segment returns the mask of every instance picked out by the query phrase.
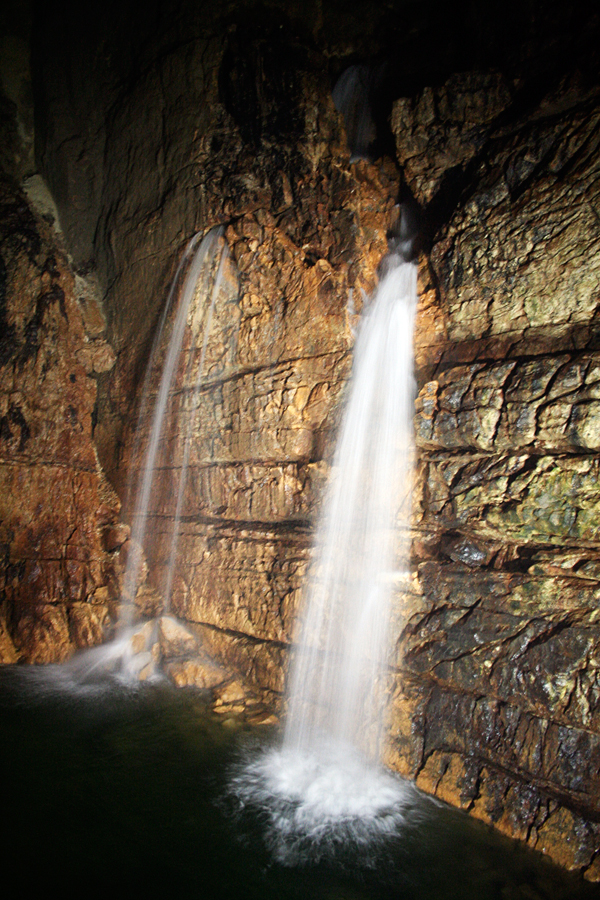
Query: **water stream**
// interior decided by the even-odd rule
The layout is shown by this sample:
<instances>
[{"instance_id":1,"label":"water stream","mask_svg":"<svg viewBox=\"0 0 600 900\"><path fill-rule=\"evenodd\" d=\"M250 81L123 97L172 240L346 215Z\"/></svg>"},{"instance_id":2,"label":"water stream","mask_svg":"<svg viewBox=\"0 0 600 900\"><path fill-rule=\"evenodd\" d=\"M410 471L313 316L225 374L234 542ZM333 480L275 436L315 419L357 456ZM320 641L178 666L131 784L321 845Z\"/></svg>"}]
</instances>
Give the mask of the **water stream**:
<instances>
[{"instance_id":1,"label":"water stream","mask_svg":"<svg viewBox=\"0 0 600 900\"><path fill-rule=\"evenodd\" d=\"M222 290L229 253L222 227L215 227L205 235L195 234L186 245L173 279L156 333L145 374L134 440L126 502L132 526L115 638L111 641L77 655L67 664L74 677L85 680L100 670L119 671L124 679L137 680L141 671L149 672L154 664L149 647L135 653L132 647L136 593L146 574L144 570L150 546L155 549L157 539L162 543L166 562L161 583L155 585L162 599L163 614L170 613L182 514L192 446L198 423L201 391L205 376L205 363L216 303ZM155 535L148 525L157 514L168 523L167 534ZM160 476L165 472L173 475L161 487ZM154 641L154 634L148 636L148 646Z\"/></svg>"},{"instance_id":2,"label":"water stream","mask_svg":"<svg viewBox=\"0 0 600 900\"><path fill-rule=\"evenodd\" d=\"M396 583L405 576L409 546L410 482L412 461L413 367L412 337L417 298L417 269L395 250L386 259L379 285L363 317L355 348L354 365L329 488L315 542L315 556L289 679L289 702L283 745L248 760L236 774L231 788L243 803L264 809L270 842L278 859L295 861L299 854L320 857L342 842L357 847L370 846L398 831L417 806L415 789L379 766L388 681L390 604Z\"/></svg>"},{"instance_id":3,"label":"water stream","mask_svg":"<svg viewBox=\"0 0 600 900\"><path fill-rule=\"evenodd\" d=\"M129 555L124 577L122 626L126 628L131 624L130 611L140 579L153 491L158 470L174 461L164 458L169 435L177 435L180 450L175 506L172 516L170 545L164 583L161 587L166 612L170 604L182 506L187 478L191 444L197 421L199 392L202 384L206 352L216 299L221 288L224 267L228 254L222 228L214 228L201 239L196 234L188 244L175 277L148 367L138 424L140 432L144 425L143 415L148 413L152 378L159 347L163 337L164 324L184 271L179 297L152 415L149 436L143 464L135 489L129 492L134 499L131 540L132 550ZM201 348L199 356L192 351L199 344ZM184 348L186 333L188 346Z\"/></svg>"}]
</instances>

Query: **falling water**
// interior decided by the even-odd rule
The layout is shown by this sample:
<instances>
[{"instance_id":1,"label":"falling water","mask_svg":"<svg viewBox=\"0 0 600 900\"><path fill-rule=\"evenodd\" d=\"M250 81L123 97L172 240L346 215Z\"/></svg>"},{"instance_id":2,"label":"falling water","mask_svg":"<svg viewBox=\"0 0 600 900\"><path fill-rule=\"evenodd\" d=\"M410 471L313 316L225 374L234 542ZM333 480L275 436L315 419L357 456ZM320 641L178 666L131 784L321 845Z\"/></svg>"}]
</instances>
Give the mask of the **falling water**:
<instances>
[{"instance_id":1,"label":"falling water","mask_svg":"<svg viewBox=\"0 0 600 900\"><path fill-rule=\"evenodd\" d=\"M222 240L222 229L216 229L207 235L205 255L203 263L204 278L199 279L201 292L204 294L210 290L210 299L207 311L206 320L203 324L203 338L195 376L191 392L191 406L186 415L186 424L180 472L178 481L176 500L163 594L166 611L170 609L180 525L193 437L195 433L199 408L199 397L204 375L204 365L216 301L222 286L225 265L229 255L227 246ZM216 272L211 272L210 261L218 261ZM192 356L190 357L186 382L190 380ZM214 279L211 290L209 284L211 274Z\"/></svg>"},{"instance_id":2,"label":"falling water","mask_svg":"<svg viewBox=\"0 0 600 900\"><path fill-rule=\"evenodd\" d=\"M331 483L315 544L315 555L298 645L291 668L289 707L283 745L247 762L236 776L231 789L244 804L261 806L269 821L269 838L279 859L296 862L298 855L321 853L343 841L363 846L398 829L414 796L409 786L378 766L385 709L386 679L390 651L388 638L391 596L407 565L412 445L413 386L412 339L417 296L416 267L395 250L386 259L380 284L361 322L347 404L334 461Z\"/></svg>"},{"instance_id":3,"label":"falling water","mask_svg":"<svg viewBox=\"0 0 600 900\"><path fill-rule=\"evenodd\" d=\"M149 389L157 352L157 341L161 341L165 318L180 281L183 268L187 267L181 290L156 399L144 462L135 493L131 546L124 577L124 598L122 626L130 625L131 606L140 580L150 512L150 503L158 469L174 461L160 458L160 449L170 434L185 435L179 467L175 509L172 515L170 547L162 592L165 608L169 609L180 523L191 445L198 414L198 399L203 377L204 365L215 302L221 287L224 268L228 253L221 228L214 228L199 242L199 234L189 242L175 277L165 315L161 323L149 365L142 405L142 412L149 407ZM197 342L199 329L204 332L199 359L190 349L187 355L187 365L182 375L181 369L185 333L192 324L191 347ZM194 300L209 298L204 317L194 309ZM195 365L196 375L191 373Z\"/></svg>"},{"instance_id":4,"label":"falling water","mask_svg":"<svg viewBox=\"0 0 600 900\"><path fill-rule=\"evenodd\" d=\"M310 582L300 644L291 673L289 708L284 747L303 752L310 751L323 737L349 743L377 759L381 726L382 701L378 694L388 657L388 628L391 596L398 564L406 568L413 397L412 360L412 338L416 293L416 265L388 258L388 270L364 319L357 342L351 388L333 465L333 477L316 540L316 560Z\"/></svg>"},{"instance_id":5,"label":"falling water","mask_svg":"<svg viewBox=\"0 0 600 900\"><path fill-rule=\"evenodd\" d=\"M78 655L69 663L70 672L76 679L84 681L96 671L118 670L127 678L136 679L140 671L152 665L151 654L146 650L133 654L132 642L135 595L144 576L143 570L149 545L162 540L167 561L162 584L158 585L166 613L170 607L179 536L191 449L198 419L202 384L205 376L205 363L216 301L221 291L229 255L222 228L213 228L202 238L198 233L188 242L176 271L156 334L145 375L132 459L144 458L141 471L131 468L127 495L132 514L132 531L124 577L116 636L111 642ZM150 520L157 513L171 523L167 537L149 531ZM159 478L172 471L176 484L169 482L165 498L161 492ZM156 393L154 387L160 370L160 378ZM148 444L142 454L142 442L145 438ZM168 325L172 328L166 343Z\"/></svg>"},{"instance_id":6,"label":"falling water","mask_svg":"<svg viewBox=\"0 0 600 900\"><path fill-rule=\"evenodd\" d=\"M346 69L339 78L333 90L332 97L336 108L343 115L348 144L352 152L352 161L370 158L370 151L376 136L376 130L372 115L370 103L370 93L373 74L370 67L366 65L353 65Z\"/></svg>"}]
</instances>

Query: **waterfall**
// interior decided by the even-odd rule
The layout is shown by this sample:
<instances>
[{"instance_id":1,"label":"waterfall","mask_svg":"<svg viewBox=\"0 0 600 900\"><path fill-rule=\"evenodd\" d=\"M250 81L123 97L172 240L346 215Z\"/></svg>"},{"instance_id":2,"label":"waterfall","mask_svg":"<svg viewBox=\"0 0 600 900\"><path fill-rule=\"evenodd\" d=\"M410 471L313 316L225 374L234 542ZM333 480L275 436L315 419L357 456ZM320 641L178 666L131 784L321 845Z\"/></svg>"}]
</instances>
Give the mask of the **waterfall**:
<instances>
[{"instance_id":1,"label":"waterfall","mask_svg":"<svg viewBox=\"0 0 600 900\"><path fill-rule=\"evenodd\" d=\"M332 470L332 477L315 543L315 557L289 681L289 705L283 745L246 762L232 780L232 791L242 803L261 807L269 823L267 836L281 861L295 862L307 854L318 854L342 842L369 845L380 836L394 833L403 821L413 789L378 765L385 711L386 679L390 655L389 638L390 605L396 582L404 576L408 564L413 400L413 327L417 298L417 268L398 251L406 249L400 240L385 261L378 288L364 314L357 340L347 402Z\"/></svg>"},{"instance_id":2,"label":"waterfall","mask_svg":"<svg viewBox=\"0 0 600 900\"><path fill-rule=\"evenodd\" d=\"M188 242L176 271L155 336L144 379L127 488L127 505L130 510L132 526L115 638L110 642L77 655L69 663L70 672L82 682L97 671L118 670L125 678L136 680L140 673L154 671L154 659L150 650L155 634L144 635L144 644L136 640L136 652L133 648L135 598L140 584L144 582L146 558L155 554L166 560L162 577L155 586L162 597L164 613L170 610L187 479L193 442L197 429L207 353L216 303L224 288L225 272L230 258L221 227L211 229L202 239L198 233ZM150 527L153 521L167 524L166 534ZM232 340L229 350L233 355L236 341Z\"/></svg>"},{"instance_id":3,"label":"waterfall","mask_svg":"<svg viewBox=\"0 0 600 900\"><path fill-rule=\"evenodd\" d=\"M341 74L331 94L336 108L343 115L346 132L347 142L352 154L351 161L370 158L370 151L376 136L375 124L373 120L370 103L370 94L373 75L369 65L351 65Z\"/></svg>"},{"instance_id":4,"label":"waterfall","mask_svg":"<svg viewBox=\"0 0 600 900\"><path fill-rule=\"evenodd\" d=\"M221 288L224 268L228 255L222 228L212 228L200 242L196 234L187 245L173 283L148 366L138 425L141 429L150 404L150 387L169 310L181 281L182 271L187 268L182 284L154 407L144 461L136 488L129 492L134 498L132 521L131 548L124 574L122 627L130 626L132 605L140 580L150 514L150 503L158 471L167 466L177 467L178 474L174 510L169 510L172 516L167 567L161 591L166 612L170 604L183 500L187 477L191 445L198 416L199 396L203 378L206 353L216 299ZM169 436L175 436L181 449L181 459L166 459L166 447ZM199 357L195 351L200 331L203 335ZM189 346L184 347L186 332Z\"/></svg>"},{"instance_id":5,"label":"waterfall","mask_svg":"<svg viewBox=\"0 0 600 900\"><path fill-rule=\"evenodd\" d=\"M324 737L353 744L371 757L378 758L382 713L382 682L388 658L388 628L391 596L398 566L405 569L408 546L413 400L412 355L413 322L416 303L416 265L388 256L387 269L371 305L364 315L357 340L350 391L333 464L333 476L315 543L315 557L298 648L291 673L284 747L303 752L309 751Z\"/></svg>"}]
</instances>

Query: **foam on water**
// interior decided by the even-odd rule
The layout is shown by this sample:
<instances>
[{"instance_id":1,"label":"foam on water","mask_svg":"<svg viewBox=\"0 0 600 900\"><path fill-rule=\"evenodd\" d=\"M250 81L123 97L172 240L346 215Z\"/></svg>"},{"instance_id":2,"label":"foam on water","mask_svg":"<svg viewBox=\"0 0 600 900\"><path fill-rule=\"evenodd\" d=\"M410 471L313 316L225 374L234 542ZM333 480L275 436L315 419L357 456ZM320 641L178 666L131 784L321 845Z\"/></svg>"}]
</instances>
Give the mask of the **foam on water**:
<instances>
[{"instance_id":1,"label":"foam on water","mask_svg":"<svg viewBox=\"0 0 600 900\"><path fill-rule=\"evenodd\" d=\"M300 752L287 748L274 748L251 754L237 769L231 778L230 789L243 809L249 808L259 812L264 818L266 840L278 862L290 865L333 856L342 847L347 852L359 853L366 861L379 844L398 833L411 810L411 823L419 794L413 786L383 769L369 762L352 746L325 739L313 752Z\"/></svg>"}]
</instances>

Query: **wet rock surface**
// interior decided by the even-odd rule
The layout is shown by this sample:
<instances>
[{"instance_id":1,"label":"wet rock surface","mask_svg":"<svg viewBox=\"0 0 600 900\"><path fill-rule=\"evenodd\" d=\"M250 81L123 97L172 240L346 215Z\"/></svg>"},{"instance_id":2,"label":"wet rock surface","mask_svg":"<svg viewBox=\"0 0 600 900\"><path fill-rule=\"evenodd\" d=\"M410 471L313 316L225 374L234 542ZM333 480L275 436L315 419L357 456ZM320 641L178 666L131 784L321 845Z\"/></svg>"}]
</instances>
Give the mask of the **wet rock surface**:
<instances>
[{"instance_id":1,"label":"wet rock surface","mask_svg":"<svg viewBox=\"0 0 600 900\"><path fill-rule=\"evenodd\" d=\"M166 678L178 687L201 692L217 714L233 724L245 721L251 724L272 724L276 722L280 704L277 694L268 688L259 686L265 681L254 673L237 674L241 667L239 654L235 670L227 663L228 653L224 654L224 663L220 665L218 646L209 640L210 629L198 627L169 615L162 615L149 620L141 620L116 642L107 647L96 648L89 656L83 655L74 662L85 679L102 673L118 672L123 677L141 681Z\"/></svg>"},{"instance_id":2,"label":"wet rock surface","mask_svg":"<svg viewBox=\"0 0 600 900\"><path fill-rule=\"evenodd\" d=\"M597 432L596 370L600 361L595 325L598 295L597 145L600 140L597 87L575 79L564 82L560 92L543 96L525 118L512 121L509 102L495 124L489 124L472 94L453 98L468 114L459 128L456 111L443 104L452 82L397 106L398 124L410 115L413 131L430 127L443 141L429 168L426 153L412 160L411 130L396 132L399 150L406 155L405 175L417 194L434 209L446 188L441 159L463 180L461 201L434 239L430 257L437 294L425 294L426 310L436 306L443 321L432 337L418 335L417 354L421 383L416 406L415 431L419 457L415 498L415 577L405 608L398 658L400 677L389 758L426 789L548 853L563 864L597 879L599 798L594 784L599 762L598 581ZM460 78L477 97L480 73Z\"/></svg>"},{"instance_id":3,"label":"wet rock surface","mask_svg":"<svg viewBox=\"0 0 600 900\"><path fill-rule=\"evenodd\" d=\"M500 72L485 72L456 74L437 90L427 86L416 98L401 98L394 103L391 119L391 127L396 139L398 160L403 168L404 175L415 197L421 205L426 206L441 188L445 178L463 176L466 168L485 146L494 122L511 101L511 91Z\"/></svg>"}]
</instances>

